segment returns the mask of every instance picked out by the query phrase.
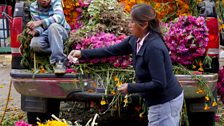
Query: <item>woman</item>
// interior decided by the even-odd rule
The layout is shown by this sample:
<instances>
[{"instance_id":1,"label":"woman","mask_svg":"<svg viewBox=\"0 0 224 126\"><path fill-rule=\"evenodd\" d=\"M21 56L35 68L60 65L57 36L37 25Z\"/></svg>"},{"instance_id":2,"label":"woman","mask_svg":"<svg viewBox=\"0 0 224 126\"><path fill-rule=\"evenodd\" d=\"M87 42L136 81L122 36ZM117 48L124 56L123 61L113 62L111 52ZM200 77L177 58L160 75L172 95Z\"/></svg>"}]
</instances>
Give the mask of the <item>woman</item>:
<instances>
[{"instance_id":1,"label":"woman","mask_svg":"<svg viewBox=\"0 0 224 126\"><path fill-rule=\"evenodd\" d=\"M179 126L180 114L182 109L183 101L183 90L174 75L172 69L172 63L169 54L169 52L162 38L160 31L159 22L156 17L156 14L154 10L151 6L144 4L138 4L133 7L131 13L131 21L129 24L129 28L132 35L127 38L120 43L107 48L102 48L90 50L74 50L70 52L69 57L84 58L106 57L113 56L132 54L133 60L133 66L135 70L136 76L136 83L125 83L117 90L123 94L132 93L140 93L145 99L149 107L148 116L148 126Z\"/></svg>"}]
</instances>

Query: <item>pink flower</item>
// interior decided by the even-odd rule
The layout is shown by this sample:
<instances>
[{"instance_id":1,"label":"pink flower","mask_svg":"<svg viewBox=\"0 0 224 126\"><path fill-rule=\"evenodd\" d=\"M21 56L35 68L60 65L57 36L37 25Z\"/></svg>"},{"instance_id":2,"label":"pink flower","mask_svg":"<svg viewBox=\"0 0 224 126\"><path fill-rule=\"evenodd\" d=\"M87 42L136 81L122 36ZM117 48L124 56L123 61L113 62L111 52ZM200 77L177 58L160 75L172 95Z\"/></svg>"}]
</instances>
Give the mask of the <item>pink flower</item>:
<instances>
[{"instance_id":1,"label":"pink flower","mask_svg":"<svg viewBox=\"0 0 224 126\"><path fill-rule=\"evenodd\" d=\"M220 116L216 115L215 116L215 122L219 122L220 120Z\"/></svg>"},{"instance_id":2,"label":"pink flower","mask_svg":"<svg viewBox=\"0 0 224 126\"><path fill-rule=\"evenodd\" d=\"M87 38L85 38L79 42L75 43L72 47L74 49L93 49L105 47L109 47L115 44L122 42L127 36L123 34L117 37L114 34L101 32L100 33L96 33L96 34ZM129 56L118 56L114 57L103 58L99 59L99 58L89 60L81 61L80 61L81 63L88 62L92 63L93 64L104 63L108 63L114 66L115 67L120 67L124 68L127 67L132 64L132 60L129 59Z\"/></svg>"},{"instance_id":3,"label":"pink flower","mask_svg":"<svg viewBox=\"0 0 224 126\"><path fill-rule=\"evenodd\" d=\"M195 59L204 55L205 53L205 49L208 43L208 32L207 28L205 24L205 20L202 16L197 18L193 16L182 16L169 23L169 25L166 25L168 30L167 31L164 35L164 39L166 43L166 44L171 51L171 56L172 62L177 63L179 63L185 65L190 65Z\"/></svg>"},{"instance_id":4,"label":"pink flower","mask_svg":"<svg viewBox=\"0 0 224 126\"><path fill-rule=\"evenodd\" d=\"M67 68L66 71L66 73L71 73L78 72L72 68Z\"/></svg>"},{"instance_id":5,"label":"pink flower","mask_svg":"<svg viewBox=\"0 0 224 126\"><path fill-rule=\"evenodd\" d=\"M22 121L17 121L15 124L15 126L32 126L32 125L25 122L26 121L20 120Z\"/></svg>"},{"instance_id":6,"label":"pink flower","mask_svg":"<svg viewBox=\"0 0 224 126\"><path fill-rule=\"evenodd\" d=\"M80 8L76 8L76 10L78 13L82 13L82 9Z\"/></svg>"}]
</instances>

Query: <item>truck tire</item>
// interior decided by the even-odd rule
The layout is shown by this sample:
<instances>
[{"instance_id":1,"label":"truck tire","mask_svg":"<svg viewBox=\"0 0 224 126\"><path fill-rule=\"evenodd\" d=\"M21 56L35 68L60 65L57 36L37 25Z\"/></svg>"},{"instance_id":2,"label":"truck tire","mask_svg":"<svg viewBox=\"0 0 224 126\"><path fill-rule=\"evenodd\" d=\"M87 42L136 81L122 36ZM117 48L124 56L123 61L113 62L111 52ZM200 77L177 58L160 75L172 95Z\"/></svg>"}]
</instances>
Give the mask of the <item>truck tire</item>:
<instances>
[{"instance_id":1,"label":"truck tire","mask_svg":"<svg viewBox=\"0 0 224 126\"><path fill-rule=\"evenodd\" d=\"M188 113L189 125L192 126L215 126L215 112L190 112Z\"/></svg>"},{"instance_id":2,"label":"truck tire","mask_svg":"<svg viewBox=\"0 0 224 126\"><path fill-rule=\"evenodd\" d=\"M37 121L45 122L53 117L51 115L53 114L58 117L59 116L60 108L60 102L59 100L51 99L50 99L46 102L48 103L47 106L47 112L43 113L37 112L27 112L27 119L29 124L33 124L36 125L37 123Z\"/></svg>"}]
</instances>

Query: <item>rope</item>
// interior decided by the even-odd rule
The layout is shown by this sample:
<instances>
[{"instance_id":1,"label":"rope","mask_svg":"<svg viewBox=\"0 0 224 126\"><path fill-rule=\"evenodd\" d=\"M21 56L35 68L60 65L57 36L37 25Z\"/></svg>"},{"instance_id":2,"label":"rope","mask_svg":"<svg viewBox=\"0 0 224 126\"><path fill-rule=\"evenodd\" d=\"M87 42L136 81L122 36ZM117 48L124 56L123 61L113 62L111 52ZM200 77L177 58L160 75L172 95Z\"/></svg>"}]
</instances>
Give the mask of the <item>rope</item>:
<instances>
[{"instance_id":1,"label":"rope","mask_svg":"<svg viewBox=\"0 0 224 126\"><path fill-rule=\"evenodd\" d=\"M12 23L12 18L13 20L12 16L10 16L6 13L7 3L7 1L5 0L5 4L6 6L4 7L4 11L2 12L2 16L3 16L7 17L5 18L8 19L9 22Z\"/></svg>"},{"instance_id":2,"label":"rope","mask_svg":"<svg viewBox=\"0 0 224 126\"><path fill-rule=\"evenodd\" d=\"M12 23L12 18L13 20L12 16L10 16L5 12L3 10L2 15L6 17L7 20L11 23Z\"/></svg>"},{"instance_id":3,"label":"rope","mask_svg":"<svg viewBox=\"0 0 224 126\"><path fill-rule=\"evenodd\" d=\"M4 117L6 113L7 107L9 102L11 90L12 84L12 80L10 80L9 91L8 89L8 94L5 106L2 116L2 117L0 121L0 126L2 124Z\"/></svg>"}]
</instances>

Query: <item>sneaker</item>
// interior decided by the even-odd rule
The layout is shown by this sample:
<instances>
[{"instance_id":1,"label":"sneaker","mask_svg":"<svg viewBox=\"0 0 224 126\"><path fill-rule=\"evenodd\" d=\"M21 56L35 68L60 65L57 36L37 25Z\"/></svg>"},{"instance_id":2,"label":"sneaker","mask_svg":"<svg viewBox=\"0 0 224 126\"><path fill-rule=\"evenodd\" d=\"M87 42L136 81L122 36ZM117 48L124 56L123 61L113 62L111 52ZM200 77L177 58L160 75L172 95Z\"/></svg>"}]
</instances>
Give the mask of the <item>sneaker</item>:
<instances>
[{"instance_id":1,"label":"sneaker","mask_svg":"<svg viewBox=\"0 0 224 126\"><path fill-rule=\"evenodd\" d=\"M60 61L56 63L54 67L54 73L57 74L65 74L66 72L66 68L63 62Z\"/></svg>"}]
</instances>

